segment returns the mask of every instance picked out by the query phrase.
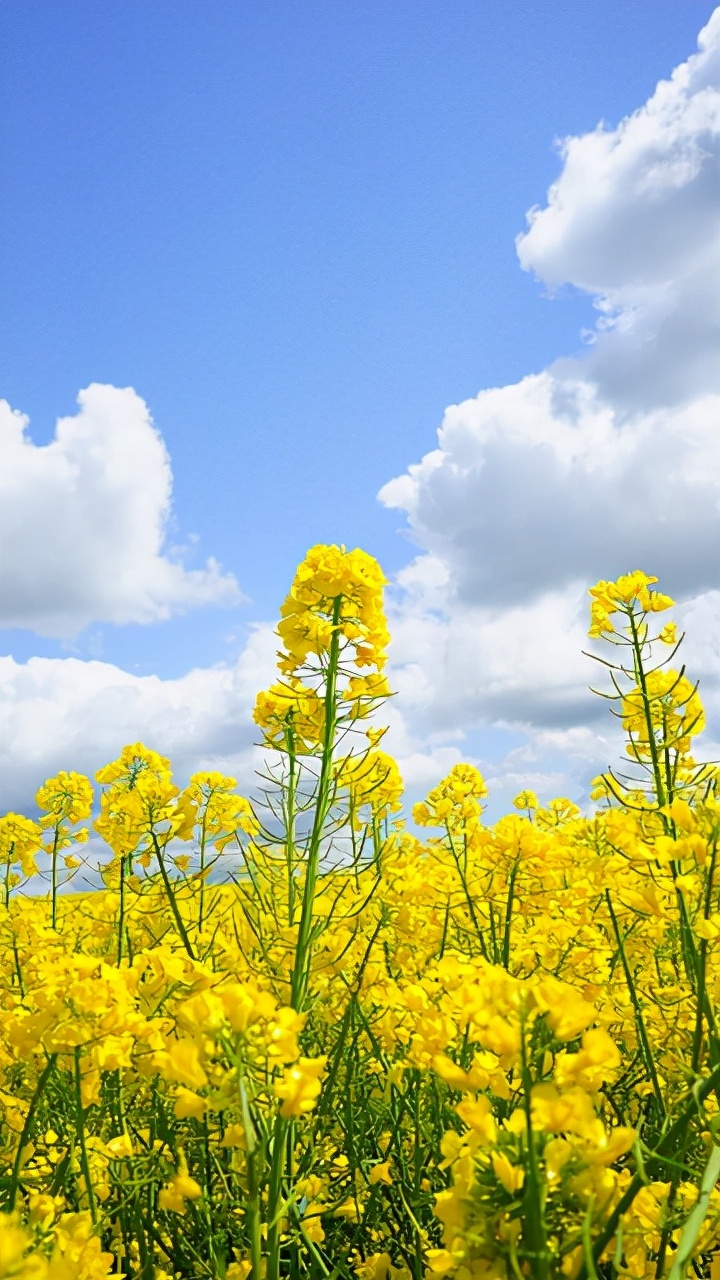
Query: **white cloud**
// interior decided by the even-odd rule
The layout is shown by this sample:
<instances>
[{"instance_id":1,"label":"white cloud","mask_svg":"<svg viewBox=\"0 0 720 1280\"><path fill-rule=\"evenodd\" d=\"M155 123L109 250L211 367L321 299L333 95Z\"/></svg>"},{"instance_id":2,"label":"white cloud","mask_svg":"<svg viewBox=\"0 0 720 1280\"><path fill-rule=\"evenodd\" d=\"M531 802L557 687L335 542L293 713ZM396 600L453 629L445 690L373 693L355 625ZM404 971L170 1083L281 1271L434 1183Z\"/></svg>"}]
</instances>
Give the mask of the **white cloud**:
<instances>
[{"instance_id":1,"label":"white cloud","mask_svg":"<svg viewBox=\"0 0 720 1280\"><path fill-rule=\"evenodd\" d=\"M699 50L661 83L647 103L613 129L601 124L591 133L566 139L561 145L563 167L559 179L550 188L546 207L529 211L529 229L516 240L521 264L553 288L566 282L594 295L601 317L593 353L582 364L602 395L626 411L676 403L720 388L720 291L716 286L720 253L717 176L720 159L720 8L699 35Z\"/></svg>"},{"instance_id":2,"label":"white cloud","mask_svg":"<svg viewBox=\"0 0 720 1280\"><path fill-rule=\"evenodd\" d=\"M391 610L393 676L402 713L425 734L453 734L481 722L529 729L535 725L563 726L584 721L593 714L594 703L586 688L591 677L590 662L581 655L586 643L584 588L576 584L564 592L545 593L534 601L497 609L447 605L444 615L426 607L423 597L415 593Z\"/></svg>"},{"instance_id":3,"label":"white cloud","mask_svg":"<svg viewBox=\"0 0 720 1280\"><path fill-rule=\"evenodd\" d=\"M200 768L220 769L237 776L245 787L251 785L257 756L252 747L259 735L251 719L255 694L272 679L277 640L270 626L256 627L234 666L198 668L175 680L133 675L107 662L35 657L21 664L8 657L0 658L0 691L4 708L0 761L5 809L26 808L40 783L61 769L73 769L91 776L104 764L116 757L124 744L139 741L169 757L181 781Z\"/></svg>"},{"instance_id":4,"label":"white cloud","mask_svg":"<svg viewBox=\"0 0 720 1280\"><path fill-rule=\"evenodd\" d=\"M643 107L612 130L604 126L562 144L562 172L549 191L546 208L531 210L528 229L517 241L521 263L552 288L567 282L594 295L601 316L590 347L583 358L562 360L514 385L491 389L446 411L434 450L379 492L385 506L403 511L422 554L400 575L394 609L395 657L404 713L416 732L439 734L478 726L509 725L526 732L525 744L508 753L498 774L509 782L523 762L568 780L568 791L610 762L620 744L602 703L586 691L596 674L580 650L587 645L587 586L637 567L660 576L663 587L682 601L677 614L689 632L684 655L714 713L718 688L718 635L720 423L720 296L716 280L720 246L716 177L720 140L720 8L700 35L700 51L677 69Z\"/></svg>"},{"instance_id":5,"label":"white cloud","mask_svg":"<svg viewBox=\"0 0 720 1280\"><path fill-rule=\"evenodd\" d=\"M512 386L481 392L478 397L448 409L438 434L439 447L381 490L382 503L406 511L412 534L447 575L446 601L453 594L466 603L496 605L513 600L525 602L575 580L586 583L640 566L663 576L671 590L686 591L710 586L717 578L716 548L720 540L717 477L720 472L720 398L708 395L676 409L656 408L623 421L588 381L560 379L547 371Z\"/></svg>"},{"instance_id":6,"label":"white cloud","mask_svg":"<svg viewBox=\"0 0 720 1280\"><path fill-rule=\"evenodd\" d=\"M170 510L172 479L169 455L145 403L132 389L93 384L78 395L79 414L58 420L55 438L46 446L36 446L27 434L28 419L0 400L0 445L3 460L0 475L0 536L3 552L0 568L0 621L3 626L28 628L44 636L70 638L91 622L151 623L199 605L237 602L241 597L237 582L210 559L202 569L189 570L167 556L163 543Z\"/></svg>"}]
</instances>

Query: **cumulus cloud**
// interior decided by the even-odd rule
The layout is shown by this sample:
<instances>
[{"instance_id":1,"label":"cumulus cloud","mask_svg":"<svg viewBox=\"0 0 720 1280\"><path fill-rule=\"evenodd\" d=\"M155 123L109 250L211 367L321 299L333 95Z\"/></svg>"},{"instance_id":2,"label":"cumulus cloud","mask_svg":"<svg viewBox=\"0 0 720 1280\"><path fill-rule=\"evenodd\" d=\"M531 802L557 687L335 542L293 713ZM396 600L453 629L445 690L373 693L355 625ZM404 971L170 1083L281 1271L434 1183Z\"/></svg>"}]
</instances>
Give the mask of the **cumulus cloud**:
<instances>
[{"instance_id":1,"label":"cumulus cloud","mask_svg":"<svg viewBox=\"0 0 720 1280\"><path fill-rule=\"evenodd\" d=\"M717 359L720 330L720 291L716 286L720 254L717 177L720 154L720 8L699 35L699 51L675 69L669 80L661 81L647 103L612 129L603 124L585 135L566 139L561 145L562 173L549 190L546 207L530 210L528 230L516 239L520 263L552 288L567 282L595 296L600 316L593 353L583 364L585 373L617 408L631 410L675 403L720 389L720 363Z\"/></svg>"},{"instance_id":2,"label":"cumulus cloud","mask_svg":"<svg viewBox=\"0 0 720 1280\"><path fill-rule=\"evenodd\" d=\"M164 544L171 499L172 476L168 452L144 401L130 388L93 384L78 395L79 413L59 420L54 439L45 446L34 445L27 432L28 419L0 400L0 535L3 551L0 567L0 622L3 626L28 628L43 636L69 638L91 622L151 623L199 605L236 603L242 598L235 577L223 573L212 558L202 569L188 569L169 556Z\"/></svg>"},{"instance_id":3,"label":"cumulus cloud","mask_svg":"<svg viewBox=\"0 0 720 1280\"><path fill-rule=\"evenodd\" d=\"M720 522L716 476L720 474L719 399L708 395L678 409L657 408L624 422L588 381L561 381L549 371L511 386L489 391L447 410L438 435L440 446L380 491L382 503L405 511L415 539L448 570L448 591L466 603L492 605L512 600L525 602L570 582L614 576L640 564L662 575L670 589L689 591L710 586L716 579Z\"/></svg>"},{"instance_id":4,"label":"cumulus cloud","mask_svg":"<svg viewBox=\"0 0 720 1280\"><path fill-rule=\"evenodd\" d=\"M590 673L588 660L581 655L586 641L583 611L583 587L577 586L563 592L547 592L531 603L523 602L497 610L447 605L442 613L428 606L424 596L414 591L391 609L393 675L403 711L424 734L457 732L479 721L528 729L534 725L564 726L585 721L594 714L594 702L587 690Z\"/></svg>"},{"instance_id":5,"label":"cumulus cloud","mask_svg":"<svg viewBox=\"0 0 720 1280\"><path fill-rule=\"evenodd\" d=\"M715 704L718 684L718 586L720 422L720 294L715 287L720 245L716 179L720 142L720 8L700 35L698 52L675 70L644 106L612 129L605 126L561 144L562 170L543 207L532 210L517 244L521 264L553 289L566 282L593 295L600 315L585 356L561 360L512 386L493 388L445 411L436 448L381 489L383 505L403 512L421 555L400 575L394 604L395 654L406 714L427 733L492 724L521 728L527 739L504 760L505 775L554 762L554 772L585 780L608 762L616 736L606 731L602 704L586 691L594 673L580 650L586 646L587 586L639 566L661 578L663 587L681 600L680 617L688 625L688 669L704 680L705 697Z\"/></svg>"},{"instance_id":6,"label":"cumulus cloud","mask_svg":"<svg viewBox=\"0 0 720 1280\"><path fill-rule=\"evenodd\" d=\"M3 778L3 808L26 809L41 781L62 769L73 769L91 776L104 764L116 757L123 745L138 741L170 757L181 783L196 769L219 769L238 777L246 788L251 785L257 761L253 746L259 736L251 718L256 692L269 682L273 672L277 641L269 625L255 628L235 665L193 669L177 680L135 675L107 662L35 657L21 664L8 657L0 657L0 692L2 696L4 731L0 745L0 772Z\"/></svg>"}]
</instances>

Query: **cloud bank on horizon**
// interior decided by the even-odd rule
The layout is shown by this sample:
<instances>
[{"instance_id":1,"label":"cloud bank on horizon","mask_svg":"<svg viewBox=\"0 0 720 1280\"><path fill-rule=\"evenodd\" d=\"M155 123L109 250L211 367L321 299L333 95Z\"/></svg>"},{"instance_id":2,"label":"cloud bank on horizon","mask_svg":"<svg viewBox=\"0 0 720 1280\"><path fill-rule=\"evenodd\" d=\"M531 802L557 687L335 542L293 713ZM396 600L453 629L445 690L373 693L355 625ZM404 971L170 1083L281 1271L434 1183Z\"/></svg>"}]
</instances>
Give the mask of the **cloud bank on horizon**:
<instances>
[{"instance_id":1,"label":"cloud bank on horizon","mask_svg":"<svg viewBox=\"0 0 720 1280\"><path fill-rule=\"evenodd\" d=\"M604 716L586 690L590 674L584 657L588 584L642 566L680 599L679 617L688 626L687 668L702 679L706 700L717 694L718 534L720 296L715 286L720 240L715 184L720 147L720 8L700 34L698 51L661 82L647 103L612 130L604 125L562 143L560 175L516 242L520 263L551 290L567 284L593 295L599 316L585 352L446 410L435 449L381 489L381 502L403 513L419 554L398 576L390 595L393 681L401 696L389 715L393 748L411 791L428 787L463 754L478 760L499 788L533 786L580 796L587 780L615 754ZM213 562L190 571L164 549L171 493L170 460L144 403L134 391L94 385L80 394L80 414L59 421L55 441L40 449L25 438L26 419L4 406L0 421L5 467L1 533L17 559L3 570L4 625L29 627L41 635L70 636L91 621L149 623L203 604L237 601L240 587ZM192 671L178 680L135 676L108 663L60 659L0 660L7 726L0 759L7 807L26 806L42 777L63 767L92 772L128 741L142 739L172 757L181 776L199 767L225 768L250 786L254 757L250 712L255 692L272 678L274 641L270 624L257 626L234 666ZM486 763L472 737L477 726L506 728L523 736L500 761ZM140 492L134 486L142 458Z\"/></svg>"}]
</instances>

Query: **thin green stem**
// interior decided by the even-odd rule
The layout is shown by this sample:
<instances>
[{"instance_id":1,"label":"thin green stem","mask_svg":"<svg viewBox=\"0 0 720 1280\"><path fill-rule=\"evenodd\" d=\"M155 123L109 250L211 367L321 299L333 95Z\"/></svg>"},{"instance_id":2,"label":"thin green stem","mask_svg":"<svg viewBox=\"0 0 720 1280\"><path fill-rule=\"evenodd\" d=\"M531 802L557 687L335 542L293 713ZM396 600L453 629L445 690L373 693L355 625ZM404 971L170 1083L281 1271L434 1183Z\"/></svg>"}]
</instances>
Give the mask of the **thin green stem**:
<instances>
[{"instance_id":1,"label":"thin green stem","mask_svg":"<svg viewBox=\"0 0 720 1280\"><path fill-rule=\"evenodd\" d=\"M332 618L333 630L326 673L325 718L321 767L311 835L309 840L306 872L291 988L291 1006L299 1012L302 1008L308 984L314 901L322 837L330 801L333 757L337 714L336 695L340 642L339 624L342 596L337 596L334 601Z\"/></svg>"},{"instance_id":2,"label":"thin green stem","mask_svg":"<svg viewBox=\"0 0 720 1280\"><path fill-rule=\"evenodd\" d=\"M157 858L166 893L173 915L180 938L189 957L194 960L195 956L190 940L179 909L175 893L171 885L164 859L163 851L154 830L152 836L153 845Z\"/></svg>"},{"instance_id":3,"label":"thin green stem","mask_svg":"<svg viewBox=\"0 0 720 1280\"><path fill-rule=\"evenodd\" d=\"M82 1100L81 1056L81 1046L76 1046L74 1056L74 1072L76 1115L76 1128L81 1157L81 1168L86 1190L89 1208L93 1224L97 1223L97 1212L88 1156L86 1141L84 1118L84 1110Z\"/></svg>"},{"instance_id":4,"label":"thin green stem","mask_svg":"<svg viewBox=\"0 0 720 1280\"><path fill-rule=\"evenodd\" d=\"M288 884L288 924L292 929L295 918L295 843L297 767L294 729L290 718L286 731L286 742L288 758L288 777L285 798L285 847Z\"/></svg>"},{"instance_id":5,"label":"thin green stem","mask_svg":"<svg viewBox=\"0 0 720 1280\"><path fill-rule=\"evenodd\" d=\"M21 996L24 1001L25 995L25 991L19 954L16 935L13 932L12 941L12 946L15 964L15 971Z\"/></svg>"},{"instance_id":6,"label":"thin green stem","mask_svg":"<svg viewBox=\"0 0 720 1280\"><path fill-rule=\"evenodd\" d=\"M14 1209L19 1183L23 1154L29 1140L36 1111L56 1063L57 1054L52 1053L49 1058L39 1078L32 1098L29 1105L19 1139L13 1167L8 1195L8 1209L11 1214Z\"/></svg>"},{"instance_id":7,"label":"thin green stem","mask_svg":"<svg viewBox=\"0 0 720 1280\"><path fill-rule=\"evenodd\" d=\"M207 834L207 813L211 798L207 802L204 809L201 828L200 843L200 878L198 924L198 935L201 936L204 920L205 889L206 850ZM199 944L202 950L202 944L200 941Z\"/></svg>"},{"instance_id":8,"label":"thin green stem","mask_svg":"<svg viewBox=\"0 0 720 1280\"><path fill-rule=\"evenodd\" d=\"M127 860L129 855L121 854L120 860L118 922L117 957L117 968L121 966L123 958L123 945L125 929L126 883L126 872Z\"/></svg>"},{"instance_id":9,"label":"thin green stem","mask_svg":"<svg viewBox=\"0 0 720 1280\"><path fill-rule=\"evenodd\" d=\"M450 828L446 823L446 829L449 846L462 886L470 917L484 955L487 960L487 951L484 936L469 887L467 876L467 842L465 846L465 855L462 864L453 839Z\"/></svg>"},{"instance_id":10,"label":"thin green stem","mask_svg":"<svg viewBox=\"0 0 720 1280\"><path fill-rule=\"evenodd\" d=\"M55 827L52 852L51 857L51 924L53 929L56 929L57 923L57 863L60 825L58 821Z\"/></svg>"},{"instance_id":11,"label":"thin green stem","mask_svg":"<svg viewBox=\"0 0 720 1280\"><path fill-rule=\"evenodd\" d=\"M271 1148L271 1163L268 1190L267 1274L267 1280L278 1280L280 1273L279 1211L282 1186L282 1177L285 1154L285 1139L287 1123L278 1113L275 1118Z\"/></svg>"},{"instance_id":12,"label":"thin green stem","mask_svg":"<svg viewBox=\"0 0 720 1280\"><path fill-rule=\"evenodd\" d=\"M512 917L515 893L515 886L520 864L518 857L512 865L508 886L508 895L505 920L502 954L502 964L505 969L509 969L511 938Z\"/></svg>"},{"instance_id":13,"label":"thin green stem","mask_svg":"<svg viewBox=\"0 0 720 1280\"><path fill-rule=\"evenodd\" d=\"M697 1018L693 1043L692 1060L692 1069L695 1074L699 1068L703 1036L702 1031L703 1012L709 1004L708 994L706 989L708 944L706 939L701 939L698 962L698 989ZM718 854L718 838L714 840L708 868L703 905L703 917L706 921L712 913L714 881ZM712 1048L718 1049L714 1017L708 1020L709 1037L713 1043Z\"/></svg>"},{"instance_id":14,"label":"thin green stem","mask_svg":"<svg viewBox=\"0 0 720 1280\"><path fill-rule=\"evenodd\" d=\"M314 905L322 838L331 798L332 771L337 715L337 682L340 648L339 623L343 598L340 594L334 599L332 617L333 628L325 677L325 712L322 756L311 833L309 838L306 869L291 985L290 1005L299 1012L305 1001L310 975ZM287 1123L278 1113L275 1120L272 1143L270 1176L268 1191L267 1280L280 1280L280 1206L283 1167L285 1159Z\"/></svg>"},{"instance_id":15,"label":"thin green stem","mask_svg":"<svg viewBox=\"0 0 720 1280\"><path fill-rule=\"evenodd\" d=\"M658 755L657 744L655 738L650 696L648 690L642 655L642 645L638 631L634 612L630 611L628 615L630 624L635 671L641 695L648 738L648 746L650 752L658 806L662 808L667 803L667 798Z\"/></svg>"},{"instance_id":16,"label":"thin green stem","mask_svg":"<svg viewBox=\"0 0 720 1280\"><path fill-rule=\"evenodd\" d=\"M633 1006L638 1033L646 1066L652 1085L654 1094L662 1117L666 1115L666 1109L645 1024L634 981L628 962L623 939L613 906L609 890L606 887L605 896L620 955L627 987Z\"/></svg>"},{"instance_id":17,"label":"thin green stem","mask_svg":"<svg viewBox=\"0 0 720 1280\"><path fill-rule=\"evenodd\" d=\"M524 1234L527 1244L522 1253L523 1258L530 1263L533 1280L550 1280L549 1255L544 1217L544 1207L540 1172L532 1123L532 1082L527 1050L526 1028L524 1020L521 1029L521 1069L528 1155L528 1175L525 1186L524 1199Z\"/></svg>"},{"instance_id":18,"label":"thin green stem","mask_svg":"<svg viewBox=\"0 0 720 1280\"><path fill-rule=\"evenodd\" d=\"M414 1143L413 1158L413 1190L414 1204L417 1205L420 1194L420 1185L422 1177L423 1167L421 1098L421 1082L422 1078L418 1070L415 1074L415 1090L413 1124L413 1139ZM423 1260L423 1243L422 1236L417 1223L415 1223L415 1232L414 1280L421 1280L424 1273Z\"/></svg>"}]
</instances>

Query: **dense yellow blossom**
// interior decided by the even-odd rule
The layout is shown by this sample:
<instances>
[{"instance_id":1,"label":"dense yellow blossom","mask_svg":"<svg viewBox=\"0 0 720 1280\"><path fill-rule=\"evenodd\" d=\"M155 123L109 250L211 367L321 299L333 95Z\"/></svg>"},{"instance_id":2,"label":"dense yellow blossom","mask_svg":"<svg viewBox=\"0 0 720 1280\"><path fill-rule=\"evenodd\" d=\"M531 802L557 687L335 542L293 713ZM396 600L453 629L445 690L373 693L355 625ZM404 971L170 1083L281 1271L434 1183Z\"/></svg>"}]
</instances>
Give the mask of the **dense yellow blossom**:
<instances>
[{"instance_id":1,"label":"dense yellow blossom","mask_svg":"<svg viewBox=\"0 0 720 1280\"><path fill-rule=\"evenodd\" d=\"M616 710L627 734L630 762L596 780L597 809L522 789L507 816L486 822L487 784L473 763L457 763L413 810L414 827L401 819L402 779L374 717L388 697L382 571L365 552L318 546L301 563L281 612L279 679L257 698L254 715L269 755L262 793L252 802L238 793L235 779L208 769L177 785L168 758L137 742L96 773L99 795L82 775L60 772L38 790L39 820L9 813L0 818L0 956L0 1276L21 1280L279 1280L284 1276L348 1280L665 1280L720 1275L720 902L718 769L696 763L690 751L705 719L691 678L665 665L678 638L672 622L655 633L652 616L672 605L639 570L591 588L591 635L610 641ZM80 854L71 852L94 813L94 831L105 842L104 889L84 895L58 892ZM43 849L51 869L48 896L21 892Z\"/></svg>"}]
</instances>

